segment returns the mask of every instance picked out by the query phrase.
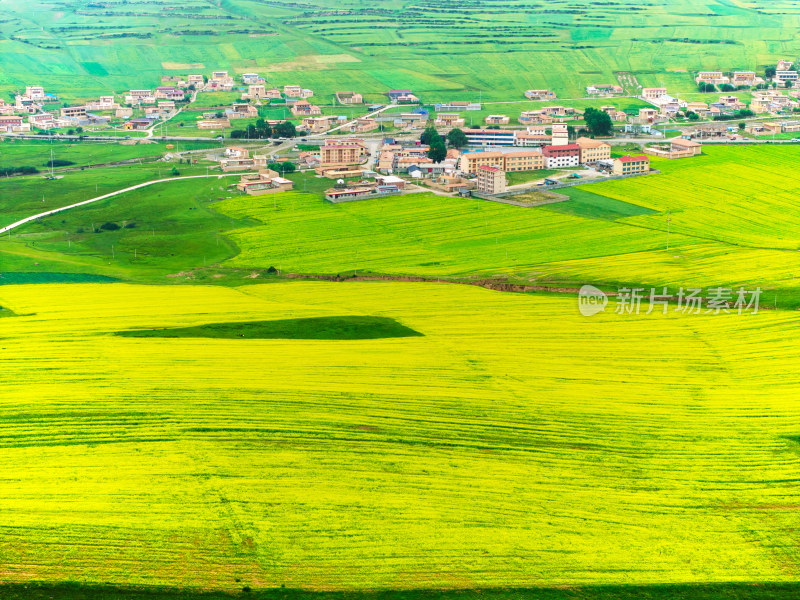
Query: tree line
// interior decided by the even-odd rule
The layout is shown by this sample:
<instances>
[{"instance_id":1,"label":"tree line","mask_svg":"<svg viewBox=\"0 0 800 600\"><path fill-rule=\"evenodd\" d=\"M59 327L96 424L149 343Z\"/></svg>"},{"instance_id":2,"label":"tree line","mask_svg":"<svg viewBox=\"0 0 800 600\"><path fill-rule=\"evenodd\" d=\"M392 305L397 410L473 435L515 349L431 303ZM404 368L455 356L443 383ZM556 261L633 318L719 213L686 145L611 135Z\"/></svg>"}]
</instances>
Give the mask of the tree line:
<instances>
[{"instance_id":1,"label":"tree line","mask_svg":"<svg viewBox=\"0 0 800 600\"><path fill-rule=\"evenodd\" d=\"M248 125L245 129L237 129L232 131L230 137L238 139L245 139L292 138L298 135L295 125L291 122L287 121L273 125L269 125L265 120L260 118L253 124Z\"/></svg>"}]
</instances>

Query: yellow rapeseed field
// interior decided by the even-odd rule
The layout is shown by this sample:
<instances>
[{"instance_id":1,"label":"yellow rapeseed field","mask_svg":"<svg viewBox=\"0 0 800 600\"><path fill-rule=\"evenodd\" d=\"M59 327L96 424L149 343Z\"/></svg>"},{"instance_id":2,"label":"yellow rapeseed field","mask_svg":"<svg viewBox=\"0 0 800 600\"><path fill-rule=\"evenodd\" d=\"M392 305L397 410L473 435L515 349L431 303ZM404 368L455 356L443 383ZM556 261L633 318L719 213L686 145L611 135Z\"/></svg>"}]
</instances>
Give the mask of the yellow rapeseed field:
<instances>
[{"instance_id":1,"label":"yellow rapeseed field","mask_svg":"<svg viewBox=\"0 0 800 600\"><path fill-rule=\"evenodd\" d=\"M0 304L18 315L0 319L0 511L0 577L3 581L60 580L170 584L238 590L244 585L338 589L521 586L561 584L796 580L800 570L800 516L796 502L800 468L800 394L797 390L800 314L765 310L756 315L580 315L573 296L514 295L449 284L291 282L238 288L80 284L0 287ZM425 336L354 341L124 338L111 333L132 328L181 327L206 323L342 315L390 316Z\"/></svg>"}]
</instances>

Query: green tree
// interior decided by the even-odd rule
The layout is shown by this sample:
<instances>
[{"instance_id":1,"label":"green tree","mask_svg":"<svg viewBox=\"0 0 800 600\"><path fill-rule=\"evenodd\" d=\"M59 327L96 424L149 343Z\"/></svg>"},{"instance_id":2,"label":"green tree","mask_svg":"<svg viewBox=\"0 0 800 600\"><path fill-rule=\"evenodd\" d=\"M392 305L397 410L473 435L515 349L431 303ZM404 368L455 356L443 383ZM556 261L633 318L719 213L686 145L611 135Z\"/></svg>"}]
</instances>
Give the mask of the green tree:
<instances>
[{"instance_id":1,"label":"green tree","mask_svg":"<svg viewBox=\"0 0 800 600\"><path fill-rule=\"evenodd\" d=\"M423 132L420 137L420 142L424 145L431 146L435 140L441 140L441 137L435 128L430 124Z\"/></svg>"},{"instance_id":2,"label":"green tree","mask_svg":"<svg viewBox=\"0 0 800 600\"><path fill-rule=\"evenodd\" d=\"M584 114L584 119L590 133L595 136L610 136L613 132L613 124L609 115L604 111L590 107L585 109Z\"/></svg>"},{"instance_id":3,"label":"green tree","mask_svg":"<svg viewBox=\"0 0 800 600\"><path fill-rule=\"evenodd\" d=\"M787 80L784 84L785 88L791 88L793 84L791 81Z\"/></svg>"},{"instance_id":4,"label":"green tree","mask_svg":"<svg viewBox=\"0 0 800 600\"><path fill-rule=\"evenodd\" d=\"M716 87L713 84L704 82L700 82L698 85L698 90L703 93L711 93L716 91Z\"/></svg>"},{"instance_id":5,"label":"green tree","mask_svg":"<svg viewBox=\"0 0 800 600\"><path fill-rule=\"evenodd\" d=\"M765 78L768 79L775 77L776 73L776 67L772 66L768 66L770 67L766 67L764 72L765 74Z\"/></svg>"},{"instance_id":6,"label":"green tree","mask_svg":"<svg viewBox=\"0 0 800 600\"><path fill-rule=\"evenodd\" d=\"M445 159L447 154L447 150L444 143L440 136L439 139L434 141L430 146L429 150L427 155L430 160L435 163L440 163Z\"/></svg>"},{"instance_id":7,"label":"green tree","mask_svg":"<svg viewBox=\"0 0 800 600\"><path fill-rule=\"evenodd\" d=\"M745 122L741 122L738 125L738 127L740 130L744 130L746 126L746 124Z\"/></svg>"},{"instance_id":8,"label":"green tree","mask_svg":"<svg viewBox=\"0 0 800 600\"><path fill-rule=\"evenodd\" d=\"M282 174L292 173L296 171L296 166L294 163L286 161L287 162L272 162L268 164L268 168L274 171L276 171Z\"/></svg>"},{"instance_id":9,"label":"green tree","mask_svg":"<svg viewBox=\"0 0 800 600\"><path fill-rule=\"evenodd\" d=\"M457 148L461 148L468 145L468 140L466 136L462 130L458 128L454 128L449 131L446 136L448 144L452 147Z\"/></svg>"},{"instance_id":10,"label":"green tree","mask_svg":"<svg viewBox=\"0 0 800 600\"><path fill-rule=\"evenodd\" d=\"M272 137L282 137L291 138L296 137L297 133L296 129L294 124L288 121L283 122L278 124L272 129Z\"/></svg>"}]
</instances>

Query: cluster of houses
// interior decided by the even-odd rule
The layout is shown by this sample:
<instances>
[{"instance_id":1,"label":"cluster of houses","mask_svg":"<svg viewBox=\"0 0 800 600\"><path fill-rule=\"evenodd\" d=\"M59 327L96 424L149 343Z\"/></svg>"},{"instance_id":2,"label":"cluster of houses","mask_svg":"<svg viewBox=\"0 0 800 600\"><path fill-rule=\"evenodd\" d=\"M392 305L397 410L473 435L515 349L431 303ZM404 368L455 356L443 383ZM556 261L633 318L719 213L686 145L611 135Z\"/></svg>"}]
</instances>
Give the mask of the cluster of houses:
<instances>
[{"instance_id":1,"label":"cluster of houses","mask_svg":"<svg viewBox=\"0 0 800 600\"><path fill-rule=\"evenodd\" d=\"M427 175L435 175L456 170L456 162L459 154L458 150L452 149L448 150L446 158L438 163L433 163L428 157L429 146L418 143L406 143L391 139L387 139L379 150L376 167L377 171L384 174L395 174L400 173L407 174L413 177L421 177Z\"/></svg>"},{"instance_id":2,"label":"cluster of houses","mask_svg":"<svg viewBox=\"0 0 800 600\"><path fill-rule=\"evenodd\" d=\"M345 183L342 179L332 188L325 191L325 198L332 202L340 202L374 198L399 194L405 188L406 180L393 175L380 175L367 171L362 172L364 178L354 182Z\"/></svg>"},{"instance_id":3,"label":"cluster of houses","mask_svg":"<svg viewBox=\"0 0 800 600\"><path fill-rule=\"evenodd\" d=\"M520 124L527 125L545 124L563 120L578 120L582 114L572 107L556 106L547 106L537 110L527 111L523 111L518 119Z\"/></svg>"},{"instance_id":4,"label":"cluster of houses","mask_svg":"<svg viewBox=\"0 0 800 600\"><path fill-rule=\"evenodd\" d=\"M735 87L751 87L765 83L764 79L758 76L752 71L736 71L728 75L720 71L699 71L694 79L697 84L704 83L714 85L732 85Z\"/></svg>"},{"instance_id":5,"label":"cluster of houses","mask_svg":"<svg viewBox=\"0 0 800 600\"><path fill-rule=\"evenodd\" d=\"M276 171L264 168L260 168L257 173L243 175L240 180L236 185L238 190L249 195L260 195L272 193L277 193L292 190L294 185L293 181L280 176Z\"/></svg>"},{"instance_id":6,"label":"cluster of houses","mask_svg":"<svg viewBox=\"0 0 800 600\"><path fill-rule=\"evenodd\" d=\"M701 154L702 145L696 141L682 137L677 137L663 143L653 144L645 147L645 152L648 154L665 158L673 159L687 158Z\"/></svg>"},{"instance_id":7,"label":"cluster of houses","mask_svg":"<svg viewBox=\"0 0 800 600\"><path fill-rule=\"evenodd\" d=\"M367 162L369 156L364 140L359 138L344 138L342 139L326 139L320 147L318 155L311 158L310 152L301 157L307 166L313 165L317 174L328 178L337 179L357 176L361 174L363 165Z\"/></svg>"},{"instance_id":8,"label":"cluster of houses","mask_svg":"<svg viewBox=\"0 0 800 600\"><path fill-rule=\"evenodd\" d=\"M735 71L728 74L721 71L702 71L697 73L695 81L698 85L703 83L716 86L723 85L731 85L737 88L749 88L765 84L765 79L756 75L754 71ZM771 79L772 83L785 87L797 87L799 78L797 69L793 69L793 61L779 60L775 67L775 72Z\"/></svg>"},{"instance_id":9,"label":"cluster of houses","mask_svg":"<svg viewBox=\"0 0 800 600\"><path fill-rule=\"evenodd\" d=\"M45 92L41 86L27 86L24 93L16 94L14 104L9 104L0 98L0 132L25 132L34 128L46 129L108 123L113 112L113 118L126 120L125 128L131 130L148 129L160 120L170 119L177 110L176 103L190 101L192 91L216 92L233 90L238 84L227 71L213 71L209 77L201 74L162 77L162 84L154 89L132 89L122 94L102 96L78 106L64 106L57 111L45 109L45 105L58 101L57 96ZM248 101L266 99L283 99L295 115L313 115L322 113L318 107L311 106L306 99L314 95L311 90L295 85L285 85L283 89L267 88L265 80L256 73L246 73L241 76L242 84L248 87L242 95L243 102L235 103L224 111L224 116L204 115L197 124L200 129L219 129L230 126L230 120L257 117L259 111ZM340 92L337 96L343 104L363 102L361 95L350 92ZM134 118L134 111L144 115Z\"/></svg>"},{"instance_id":10,"label":"cluster of houses","mask_svg":"<svg viewBox=\"0 0 800 600\"><path fill-rule=\"evenodd\" d=\"M41 86L27 86L24 93L15 94L15 104L8 104L0 98L0 132L22 132L29 131L33 128L46 129L81 126L96 124L108 124L111 112L115 118L131 118L135 109L143 110L148 126L159 119L167 118L176 112L176 103L186 100L185 92L171 86L161 86L154 89L130 90L119 99L114 95L101 96L77 106L63 106L55 111L51 105L58 100L57 96L46 93ZM136 128L144 127L144 123L140 123Z\"/></svg>"},{"instance_id":11,"label":"cluster of houses","mask_svg":"<svg viewBox=\"0 0 800 600\"><path fill-rule=\"evenodd\" d=\"M279 101L293 117L300 121L300 129L316 134L338 127L345 133L357 135L381 129L384 123L404 132L422 129L432 123L437 129L464 128L468 125L465 113L482 109L480 102L454 101L434 105L434 119L411 89L397 89L384 92L391 104L408 105L408 111L363 117L353 120L340 115L324 115L321 107L311 102L315 92L299 85L289 84L279 88L271 85L258 73L244 73L235 77L227 71L221 70L205 74L193 74L162 77L161 85L153 89L132 89L125 93L102 96L78 106L46 107L58 100L57 96L47 93L39 86L29 86L10 103L0 100L0 132L15 132L108 123L111 118L125 120L125 129L144 130L174 116L181 102L190 101L193 92L242 91L241 100L224 109L223 113L203 113L196 124L199 129L221 130L232 126L236 119L258 118L258 104ZM790 61L780 60L777 64L772 81L792 85L792 89L780 90L767 88L755 90L748 106L735 95L721 95L716 102L686 101L670 95L665 87L642 88L639 97L651 106L627 112L610 104L599 107L615 122L625 123L626 131L648 132L652 125L686 114L704 119L735 117L737 112L747 108L758 114L782 115L800 109L800 89L797 85L798 74ZM486 130L509 126L512 120L505 114L490 114L483 119L487 129L472 129L470 120L468 137L483 138L485 145L542 147L548 144L550 134L542 128L581 118L581 112L570 106L549 105L522 112L517 121L527 129L513 133L490 133ZM764 79L752 71L700 71L696 77L696 82L717 85L729 84L738 87L763 87ZM624 88L615 84L596 84L585 87L588 96L609 97L624 93ZM343 106L365 104L363 94L353 91L337 91L334 102ZM546 89L531 89L523 92L526 99L540 101L556 100L556 93Z\"/></svg>"},{"instance_id":12,"label":"cluster of houses","mask_svg":"<svg viewBox=\"0 0 800 600\"><path fill-rule=\"evenodd\" d=\"M416 104L420 103L420 99L410 90L391 90L385 93L385 94L389 99L392 104Z\"/></svg>"},{"instance_id":13,"label":"cluster of houses","mask_svg":"<svg viewBox=\"0 0 800 600\"><path fill-rule=\"evenodd\" d=\"M783 133L789 133L800 132L800 121L796 120L786 120L788 121L758 122L749 122L745 127L745 132L755 135L773 135Z\"/></svg>"},{"instance_id":14,"label":"cluster of houses","mask_svg":"<svg viewBox=\"0 0 800 600\"><path fill-rule=\"evenodd\" d=\"M610 146L604 142L587 138L578 138L575 143L558 146L546 146L540 151L513 151L469 152L461 155L459 167L462 173L469 173L475 175L476 190L481 193L492 195L507 192L506 173L515 171L550 168L549 169L577 166L581 164L590 165L614 175L623 176L641 175L650 171L650 161L648 156L625 156L612 159L610 155Z\"/></svg>"},{"instance_id":15,"label":"cluster of houses","mask_svg":"<svg viewBox=\"0 0 800 600\"><path fill-rule=\"evenodd\" d=\"M556 99L556 94L550 90L540 89L533 89L527 90L524 93L525 98L532 100L552 100Z\"/></svg>"},{"instance_id":16,"label":"cluster of houses","mask_svg":"<svg viewBox=\"0 0 800 600\"><path fill-rule=\"evenodd\" d=\"M225 148L223 155L219 162L223 172L231 172L245 170L261 169L266 168L268 161L267 155L250 155L250 151L245 148L237 146L230 146Z\"/></svg>"},{"instance_id":17,"label":"cluster of houses","mask_svg":"<svg viewBox=\"0 0 800 600\"><path fill-rule=\"evenodd\" d=\"M257 171L243 175L236 185L237 189L249 195L259 195L287 191L293 189L293 182L283 177L277 172L267 168L268 160L267 155L250 154L248 149L236 146L230 146L225 149L223 157L219 161L223 172L248 171Z\"/></svg>"},{"instance_id":18,"label":"cluster of houses","mask_svg":"<svg viewBox=\"0 0 800 600\"><path fill-rule=\"evenodd\" d=\"M611 159L611 146L603 141L585 137L578 138L574 143L570 143L566 123L558 123L548 137L549 142L535 149L521 149L514 142L515 130L465 130L473 149L463 152L453 149L448 150L447 157L439 163L432 163L427 157L429 147L418 143L404 143L393 140L386 140L377 158L376 171L385 174L406 174L413 178L428 177L446 187L448 191L469 187L470 183L476 186L479 192L496 193L506 190L497 187L505 184L505 175L510 172L576 167L582 164L599 166L615 174L622 175L636 174L649 171L649 157L633 163ZM502 139L485 137L492 134L508 136Z\"/></svg>"},{"instance_id":19,"label":"cluster of houses","mask_svg":"<svg viewBox=\"0 0 800 600\"><path fill-rule=\"evenodd\" d=\"M623 94L625 90L621 86L614 84L597 84L585 87L587 95L592 96L611 96Z\"/></svg>"},{"instance_id":20,"label":"cluster of houses","mask_svg":"<svg viewBox=\"0 0 800 600\"><path fill-rule=\"evenodd\" d=\"M474 174L479 166L486 165L500 168L504 172L528 171L543 169L553 169L577 166L581 164L593 164L599 161L611 158L611 146L603 141L580 136L573 144L564 137L553 138L553 142L537 149L523 150L511 147L500 147L483 150L468 151L461 154L459 160L459 167L462 172Z\"/></svg>"},{"instance_id":21,"label":"cluster of houses","mask_svg":"<svg viewBox=\"0 0 800 600\"><path fill-rule=\"evenodd\" d=\"M749 106L734 95L723 95L715 102L687 101L681 100L668 94L666 88L642 88L640 98L652 104L653 108L641 108L637 116L630 118L630 122L644 124L651 124L665 121L681 112L687 113L694 113L704 119L717 117L732 116L738 111L748 109L758 114L788 112L800 107L797 98L800 98L800 89L790 91L786 94L780 90L766 89L754 91Z\"/></svg>"}]
</instances>

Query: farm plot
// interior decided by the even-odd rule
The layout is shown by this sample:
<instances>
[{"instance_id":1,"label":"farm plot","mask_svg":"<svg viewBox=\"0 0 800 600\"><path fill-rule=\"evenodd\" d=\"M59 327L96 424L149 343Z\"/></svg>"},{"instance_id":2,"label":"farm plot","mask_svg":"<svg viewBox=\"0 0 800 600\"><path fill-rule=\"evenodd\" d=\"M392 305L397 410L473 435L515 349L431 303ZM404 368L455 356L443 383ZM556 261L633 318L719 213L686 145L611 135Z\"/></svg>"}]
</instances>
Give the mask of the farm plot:
<instances>
[{"instance_id":1,"label":"farm plot","mask_svg":"<svg viewBox=\"0 0 800 600\"><path fill-rule=\"evenodd\" d=\"M166 148L167 142L150 141L138 144L121 144L114 142L91 142L87 141L75 142L25 140L15 140L7 137L0 145L0 169L11 167L32 166L42 171L47 171L52 151L56 167L63 166L81 166L114 162L147 157L159 157L170 151ZM178 143L171 142L174 152L212 147L211 143L190 141Z\"/></svg>"},{"instance_id":2,"label":"farm plot","mask_svg":"<svg viewBox=\"0 0 800 600\"><path fill-rule=\"evenodd\" d=\"M797 168L800 164L800 147L760 147L748 146L742 148L703 146L704 156L674 161L656 160L653 165L663 171L659 176L596 184L591 187L591 192L656 210L660 214L633 218L636 224L666 230L666 211L671 210L671 231L741 246L764 248L797 249L800 245L800 201L798 197L800 178Z\"/></svg>"},{"instance_id":3,"label":"farm plot","mask_svg":"<svg viewBox=\"0 0 800 600\"><path fill-rule=\"evenodd\" d=\"M220 203L219 210L234 217L259 219L260 225L229 232L242 252L225 264L248 268L273 266L285 272L330 274L371 271L377 273L431 275L468 275L507 274L542 263L570 258L608 256L631 251L655 250L663 242L648 229L630 227L607 221L592 221L547 211L531 210L472 199L444 198L428 194L407 195L372 201L332 205L311 194L293 192L269 196L233 198ZM681 236L674 236L674 244L681 244Z\"/></svg>"},{"instance_id":4,"label":"farm plot","mask_svg":"<svg viewBox=\"0 0 800 600\"><path fill-rule=\"evenodd\" d=\"M579 316L574 297L512 295L446 284L294 282L235 289L203 286L151 287L108 283L0 287L0 303L17 315L1 319L4 337L0 501L6 516L0 530L5 583L31 580L173 585L226 590L281 586L321 590L524 587L542 585L796 580L800 562L796 482L800 474L800 414L796 401L798 315L775 310L747 316ZM380 316L396 320L422 336L378 340L127 338L112 335L115 331L277 319L331 318L346 315Z\"/></svg>"},{"instance_id":5,"label":"farm plot","mask_svg":"<svg viewBox=\"0 0 800 600\"><path fill-rule=\"evenodd\" d=\"M129 279L158 275L163 280L164 275L220 261L235 254L236 248L219 232L246 224L220 215L210 208L212 203L228 194L227 181L212 177L164 182L32 222L0 238L0 264L3 272L13 271L31 273L55 272L100 274ZM133 185L169 176L171 165L139 165L72 172L57 180L45 180L41 176L8 178L1 181L0 224L5 225L25 216L82 201ZM191 167L180 164L181 175L206 175L205 167Z\"/></svg>"}]
</instances>

